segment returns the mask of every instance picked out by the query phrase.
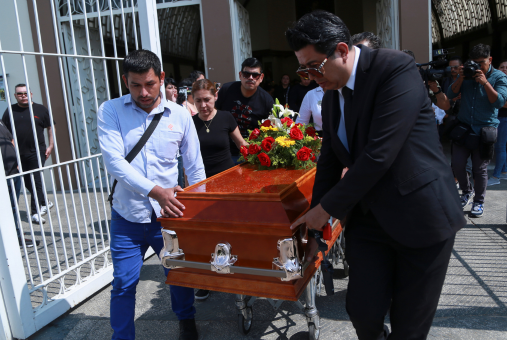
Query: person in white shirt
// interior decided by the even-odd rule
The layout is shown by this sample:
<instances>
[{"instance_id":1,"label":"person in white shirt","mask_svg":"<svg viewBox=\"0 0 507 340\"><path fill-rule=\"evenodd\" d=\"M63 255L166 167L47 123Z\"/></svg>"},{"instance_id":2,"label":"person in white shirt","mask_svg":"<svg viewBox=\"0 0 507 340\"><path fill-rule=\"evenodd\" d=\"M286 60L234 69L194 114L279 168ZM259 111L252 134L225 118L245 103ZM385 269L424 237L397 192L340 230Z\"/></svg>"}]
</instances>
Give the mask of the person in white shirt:
<instances>
[{"instance_id":1,"label":"person in white shirt","mask_svg":"<svg viewBox=\"0 0 507 340\"><path fill-rule=\"evenodd\" d=\"M135 339L134 321L136 288L145 253L150 246L158 255L163 247L161 224L157 221L157 217L182 217L185 208L175 197L175 193L183 190L177 185L178 175L178 149L181 153L189 184L193 184L205 179L204 165L201 157L199 141L192 119L187 110L177 104L162 98L165 74L161 70L160 60L153 52L145 50L137 50L130 53L125 57L123 67L123 79L131 94L105 102L101 105L98 112L98 136L105 165L112 178L118 181L113 197L111 210L110 241L111 255L114 269L111 295L110 318L111 326L114 331L112 339ZM171 286L171 306L180 321L180 340L198 340L198 335L195 323L194 292L191 288ZM143 148L130 164L125 158L138 142L156 115L163 113L158 124Z\"/></svg>"},{"instance_id":2,"label":"person in white shirt","mask_svg":"<svg viewBox=\"0 0 507 340\"><path fill-rule=\"evenodd\" d=\"M322 124L321 107L322 99L324 95L324 91L321 87L317 87L306 94L304 98L300 108L299 115L296 120L296 123L307 124L310 122L310 118L314 119L313 120L314 126L318 134L322 131Z\"/></svg>"}]
</instances>

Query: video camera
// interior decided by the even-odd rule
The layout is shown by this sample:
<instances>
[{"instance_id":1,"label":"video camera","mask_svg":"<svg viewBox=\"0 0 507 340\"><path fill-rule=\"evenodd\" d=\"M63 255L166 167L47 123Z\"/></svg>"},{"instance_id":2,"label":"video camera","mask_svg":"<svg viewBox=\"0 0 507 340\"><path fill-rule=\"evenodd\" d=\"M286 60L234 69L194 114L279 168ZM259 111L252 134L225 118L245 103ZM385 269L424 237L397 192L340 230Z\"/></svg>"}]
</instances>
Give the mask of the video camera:
<instances>
[{"instance_id":1,"label":"video camera","mask_svg":"<svg viewBox=\"0 0 507 340\"><path fill-rule=\"evenodd\" d=\"M427 85L427 81L437 81L442 79L451 75L451 70L448 64L446 57L450 52L446 49L438 49L432 51L433 57L434 60L427 63L422 64L416 63L422 78ZM424 66L428 66L427 68L423 68Z\"/></svg>"}]
</instances>

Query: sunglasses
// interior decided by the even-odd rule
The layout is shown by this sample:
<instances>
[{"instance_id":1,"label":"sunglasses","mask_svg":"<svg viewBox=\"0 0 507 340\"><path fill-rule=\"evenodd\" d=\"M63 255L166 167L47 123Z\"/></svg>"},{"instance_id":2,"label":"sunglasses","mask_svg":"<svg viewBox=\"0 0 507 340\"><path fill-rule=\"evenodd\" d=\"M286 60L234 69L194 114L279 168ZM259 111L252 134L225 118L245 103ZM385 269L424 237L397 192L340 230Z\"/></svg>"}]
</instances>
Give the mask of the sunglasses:
<instances>
[{"instance_id":1,"label":"sunglasses","mask_svg":"<svg viewBox=\"0 0 507 340\"><path fill-rule=\"evenodd\" d=\"M17 92L16 95L21 96L26 96L29 94L26 92Z\"/></svg>"},{"instance_id":2,"label":"sunglasses","mask_svg":"<svg viewBox=\"0 0 507 340\"><path fill-rule=\"evenodd\" d=\"M328 55L328 58L325 58L318 68L306 68L302 69L301 66L296 72L298 75L304 78L308 78L310 74L311 75L316 77L320 77L323 76L325 71L324 71L323 67L324 65L327 61L329 57Z\"/></svg>"},{"instance_id":3,"label":"sunglasses","mask_svg":"<svg viewBox=\"0 0 507 340\"><path fill-rule=\"evenodd\" d=\"M252 79L257 80L261 75L261 73L253 73L245 71L241 71L242 75L245 79L250 79L248 78L252 77Z\"/></svg>"}]
</instances>

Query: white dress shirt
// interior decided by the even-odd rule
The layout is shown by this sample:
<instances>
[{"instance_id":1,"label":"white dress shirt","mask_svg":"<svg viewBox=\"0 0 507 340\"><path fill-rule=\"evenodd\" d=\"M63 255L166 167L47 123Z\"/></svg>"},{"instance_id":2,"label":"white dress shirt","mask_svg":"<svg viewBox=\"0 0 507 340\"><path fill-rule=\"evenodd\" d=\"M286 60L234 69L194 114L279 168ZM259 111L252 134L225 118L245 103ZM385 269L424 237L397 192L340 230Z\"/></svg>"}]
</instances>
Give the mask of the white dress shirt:
<instances>
[{"instance_id":1,"label":"white dress shirt","mask_svg":"<svg viewBox=\"0 0 507 340\"><path fill-rule=\"evenodd\" d=\"M178 163L177 156L179 150L183 158L183 163L189 183L193 184L205 179L204 165L201 157L199 141L191 115L186 109L173 102L164 100L148 114L143 110L139 108L129 94L122 97L104 102L100 107L98 113L98 134L100 145L106 168L112 178L118 181L114 195L113 207L122 217L131 222L142 223L150 223L153 209L160 218L160 204L155 200L147 196L152 189L157 185L163 188L169 188L177 185L178 171ZM164 111L162 118L151 136L143 148L130 164L125 159L126 155L133 149L151 122L154 116Z\"/></svg>"},{"instance_id":2,"label":"white dress shirt","mask_svg":"<svg viewBox=\"0 0 507 340\"><path fill-rule=\"evenodd\" d=\"M340 103L341 117L339 127L337 132L338 136L347 150L350 152L347 139L346 132L346 128L344 116L344 98L342 92L343 87L337 90L339 93ZM355 53L355 57L352 72L345 86L353 91L354 87L358 62L361 51L358 47L354 46Z\"/></svg>"},{"instance_id":3,"label":"white dress shirt","mask_svg":"<svg viewBox=\"0 0 507 340\"><path fill-rule=\"evenodd\" d=\"M299 115L296 120L296 123L307 124L309 123L311 117L313 117L313 122L316 130L321 132L322 128L322 124L321 107L322 99L324 95L324 90L320 86L306 93L300 108Z\"/></svg>"}]
</instances>

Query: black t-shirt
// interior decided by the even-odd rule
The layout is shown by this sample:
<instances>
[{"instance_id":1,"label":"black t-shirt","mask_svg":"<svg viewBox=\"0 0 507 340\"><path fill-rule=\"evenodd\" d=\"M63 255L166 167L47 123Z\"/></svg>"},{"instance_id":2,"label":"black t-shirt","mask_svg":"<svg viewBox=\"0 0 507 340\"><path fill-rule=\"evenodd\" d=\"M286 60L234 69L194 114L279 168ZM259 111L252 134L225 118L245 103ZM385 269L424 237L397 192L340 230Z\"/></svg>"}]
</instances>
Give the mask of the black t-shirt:
<instances>
[{"instance_id":1,"label":"black t-shirt","mask_svg":"<svg viewBox=\"0 0 507 340\"><path fill-rule=\"evenodd\" d=\"M280 85L275 87L275 90L273 94L273 99L278 99L280 104L280 105L285 106L288 102L289 94L292 90L293 89L290 85L286 88L282 88L284 87Z\"/></svg>"},{"instance_id":2,"label":"black t-shirt","mask_svg":"<svg viewBox=\"0 0 507 340\"><path fill-rule=\"evenodd\" d=\"M18 167L14 145L12 144L13 136L1 120L0 122L0 149L2 156L4 165L5 175L8 176L13 174L18 173L17 165Z\"/></svg>"},{"instance_id":3,"label":"black t-shirt","mask_svg":"<svg viewBox=\"0 0 507 340\"><path fill-rule=\"evenodd\" d=\"M28 154L36 152L35 144L31 122L29 107L22 107L15 103L12 108L17 137L17 141L20 154ZM46 146L44 136L44 129L51 126L49 114L48 110L42 104L33 103L32 105L40 152L44 152L46 150ZM12 134L9 112L7 108L3 116L2 120L7 128Z\"/></svg>"},{"instance_id":4,"label":"black t-shirt","mask_svg":"<svg viewBox=\"0 0 507 340\"><path fill-rule=\"evenodd\" d=\"M300 107L305 96L309 91L317 87L318 85L313 81L312 80L308 86L304 86L300 84L295 85L291 88L289 93L288 98L289 109L299 113L300 109Z\"/></svg>"},{"instance_id":5,"label":"black t-shirt","mask_svg":"<svg viewBox=\"0 0 507 340\"><path fill-rule=\"evenodd\" d=\"M224 84L218 93L218 98L215 104L216 109L231 112L237 123L241 134L244 138L248 137L248 129L252 130L259 127L258 121L268 117L273 107L274 102L270 94L260 87L258 87L256 92L249 98L244 97L241 91L241 82L237 81ZM239 154L239 150L231 139L230 146L231 154L235 156Z\"/></svg>"},{"instance_id":6,"label":"black t-shirt","mask_svg":"<svg viewBox=\"0 0 507 340\"><path fill-rule=\"evenodd\" d=\"M199 140L201 153L206 173L206 177L210 177L234 166L235 165L231 158L229 139L229 134L233 132L237 126L236 121L230 112L224 111L217 111L215 116L211 121L206 121L206 124L201 120L197 114L192 117L196 128ZM210 133L206 132L207 128L208 125Z\"/></svg>"}]
</instances>

